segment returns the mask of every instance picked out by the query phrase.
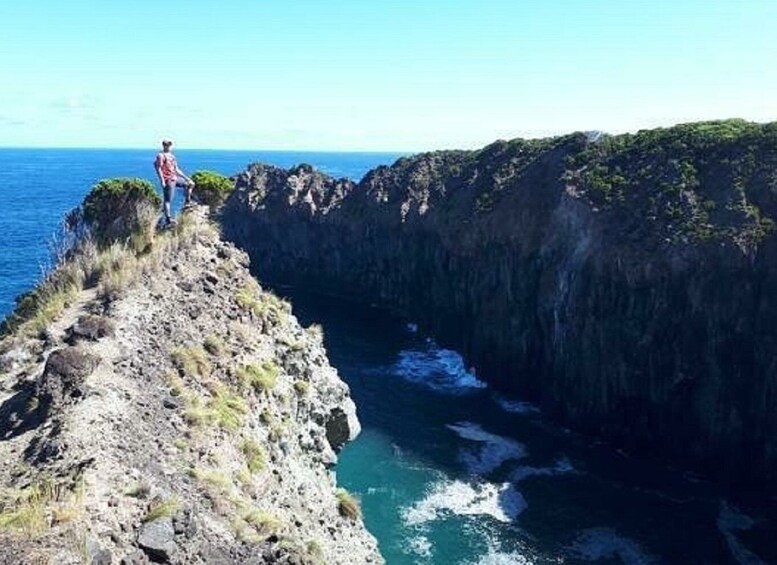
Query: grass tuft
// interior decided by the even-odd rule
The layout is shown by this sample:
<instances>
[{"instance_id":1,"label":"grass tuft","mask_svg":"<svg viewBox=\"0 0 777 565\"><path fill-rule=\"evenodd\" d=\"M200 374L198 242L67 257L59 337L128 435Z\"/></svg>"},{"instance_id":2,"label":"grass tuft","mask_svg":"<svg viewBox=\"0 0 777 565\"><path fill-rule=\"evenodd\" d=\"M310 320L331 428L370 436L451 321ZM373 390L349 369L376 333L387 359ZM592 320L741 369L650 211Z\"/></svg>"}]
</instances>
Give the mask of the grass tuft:
<instances>
[{"instance_id":1,"label":"grass tuft","mask_svg":"<svg viewBox=\"0 0 777 565\"><path fill-rule=\"evenodd\" d=\"M150 487L146 483L137 483L130 488L125 494L130 497L137 498L146 498L150 493Z\"/></svg>"},{"instance_id":2,"label":"grass tuft","mask_svg":"<svg viewBox=\"0 0 777 565\"><path fill-rule=\"evenodd\" d=\"M225 494L232 490L234 484L227 475L221 472L200 467L195 467L189 470L189 475L205 485L215 489L221 494Z\"/></svg>"},{"instance_id":3,"label":"grass tuft","mask_svg":"<svg viewBox=\"0 0 777 565\"><path fill-rule=\"evenodd\" d=\"M282 522L277 517L270 513L254 508L248 511L243 515L243 519L247 523L253 526L262 532L268 533L272 533L278 530L282 526Z\"/></svg>"},{"instance_id":4,"label":"grass tuft","mask_svg":"<svg viewBox=\"0 0 777 565\"><path fill-rule=\"evenodd\" d=\"M145 523L152 522L160 518L173 516L180 508L180 504L175 497L167 500L156 503L151 506L148 512L142 521Z\"/></svg>"},{"instance_id":5,"label":"grass tuft","mask_svg":"<svg viewBox=\"0 0 777 565\"><path fill-rule=\"evenodd\" d=\"M223 354L226 348L224 341L218 336L214 334L208 336L205 340L204 345L205 350L212 355L217 357Z\"/></svg>"},{"instance_id":6,"label":"grass tuft","mask_svg":"<svg viewBox=\"0 0 777 565\"><path fill-rule=\"evenodd\" d=\"M354 496L344 489L338 489L336 492L336 497L338 504L338 511L342 516L352 520L356 520L361 517L361 510L359 502Z\"/></svg>"},{"instance_id":7,"label":"grass tuft","mask_svg":"<svg viewBox=\"0 0 777 565\"><path fill-rule=\"evenodd\" d=\"M69 522L75 519L81 514L84 492L84 483L80 477L71 488L48 478L44 478L21 490L9 490L0 493L0 531L5 529L19 531L30 537L36 537L42 535L51 525Z\"/></svg>"},{"instance_id":8,"label":"grass tuft","mask_svg":"<svg viewBox=\"0 0 777 565\"><path fill-rule=\"evenodd\" d=\"M255 473L263 469L266 464L266 455L263 447L253 440L247 439L242 444L241 449L246 459L248 468L251 473Z\"/></svg>"},{"instance_id":9,"label":"grass tuft","mask_svg":"<svg viewBox=\"0 0 777 565\"><path fill-rule=\"evenodd\" d=\"M189 425L200 428L211 424L216 421L216 416L212 410L207 406L199 396L190 393L185 396L186 403L186 407L184 411L184 418Z\"/></svg>"},{"instance_id":10,"label":"grass tuft","mask_svg":"<svg viewBox=\"0 0 777 565\"><path fill-rule=\"evenodd\" d=\"M211 371L211 365L204 348L197 346L192 346L188 347L180 347L171 352L171 356L175 364L186 374L190 376L198 376L203 377L209 375Z\"/></svg>"},{"instance_id":11,"label":"grass tuft","mask_svg":"<svg viewBox=\"0 0 777 565\"><path fill-rule=\"evenodd\" d=\"M235 299L238 305L244 310L252 312L257 316L261 315L262 311L261 305L257 295L257 289L252 285L249 284L237 290L235 295Z\"/></svg>"},{"instance_id":12,"label":"grass tuft","mask_svg":"<svg viewBox=\"0 0 777 565\"><path fill-rule=\"evenodd\" d=\"M219 386L216 390L213 397L208 403L208 407L212 410L215 415L215 421L223 428L233 431L239 429L242 425L244 416L248 410L244 399L233 393L225 386Z\"/></svg>"},{"instance_id":13,"label":"grass tuft","mask_svg":"<svg viewBox=\"0 0 777 565\"><path fill-rule=\"evenodd\" d=\"M261 365L251 364L246 365L239 369L237 375L241 385L245 389L251 387L260 392L271 391L276 385L279 371L277 366L272 361L266 360Z\"/></svg>"}]
</instances>

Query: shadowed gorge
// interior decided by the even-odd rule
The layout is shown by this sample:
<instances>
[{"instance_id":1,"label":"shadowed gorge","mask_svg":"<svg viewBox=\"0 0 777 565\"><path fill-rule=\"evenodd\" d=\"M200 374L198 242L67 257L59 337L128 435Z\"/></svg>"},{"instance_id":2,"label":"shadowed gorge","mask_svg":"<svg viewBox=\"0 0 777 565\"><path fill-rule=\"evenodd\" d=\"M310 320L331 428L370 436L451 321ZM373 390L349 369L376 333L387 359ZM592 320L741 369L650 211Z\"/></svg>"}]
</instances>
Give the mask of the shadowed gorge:
<instances>
[{"instance_id":1,"label":"shadowed gorge","mask_svg":"<svg viewBox=\"0 0 777 565\"><path fill-rule=\"evenodd\" d=\"M580 134L542 140L497 142L479 151L451 151L421 154L373 170L359 183L331 178L305 165L287 170L256 163L243 172L222 213L225 235L247 250L264 278L311 290L346 294L392 307L413 318L442 343L457 347L487 381L539 401L548 414L579 429L613 439L625 447L689 463L707 473L735 481L777 479L777 234L777 124L760 125L735 120L684 125L616 137Z\"/></svg>"}]
</instances>

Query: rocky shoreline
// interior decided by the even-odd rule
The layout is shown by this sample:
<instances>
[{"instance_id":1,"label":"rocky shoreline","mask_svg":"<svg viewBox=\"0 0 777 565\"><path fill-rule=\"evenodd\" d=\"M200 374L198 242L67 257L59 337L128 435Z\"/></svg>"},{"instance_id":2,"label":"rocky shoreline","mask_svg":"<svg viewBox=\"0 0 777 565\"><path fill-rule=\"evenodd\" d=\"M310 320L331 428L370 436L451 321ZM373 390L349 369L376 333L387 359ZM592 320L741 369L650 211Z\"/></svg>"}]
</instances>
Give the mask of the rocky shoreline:
<instances>
[{"instance_id":1,"label":"rocky shoreline","mask_svg":"<svg viewBox=\"0 0 777 565\"><path fill-rule=\"evenodd\" d=\"M348 494L338 489L333 471L340 447L360 432L349 390L326 360L320 327L301 328L287 303L260 288L249 273L247 255L222 240L202 208L188 213L177 230L161 234L128 265L126 256L116 256L111 276L102 276L101 283L76 293L62 313L40 333L18 330L0 341L0 563L112 564L175 563L179 564L316 563L383 563L374 539L366 530Z\"/></svg>"},{"instance_id":2,"label":"rocky shoreline","mask_svg":"<svg viewBox=\"0 0 777 565\"><path fill-rule=\"evenodd\" d=\"M479 151L448 151L418 155L372 171L359 183L329 177L305 165L288 170L256 164L237 177L237 188L222 212L225 235L249 253L264 278L312 290L338 293L395 308L420 323L442 343L459 349L489 383L536 399L549 415L578 429L608 438L625 448L691 465L706 475L736 482L777 480L777 280L777 127L733 120L680 126L615 137L578 134L545 140L497 142Z\"/></svg>"}]
</instances>

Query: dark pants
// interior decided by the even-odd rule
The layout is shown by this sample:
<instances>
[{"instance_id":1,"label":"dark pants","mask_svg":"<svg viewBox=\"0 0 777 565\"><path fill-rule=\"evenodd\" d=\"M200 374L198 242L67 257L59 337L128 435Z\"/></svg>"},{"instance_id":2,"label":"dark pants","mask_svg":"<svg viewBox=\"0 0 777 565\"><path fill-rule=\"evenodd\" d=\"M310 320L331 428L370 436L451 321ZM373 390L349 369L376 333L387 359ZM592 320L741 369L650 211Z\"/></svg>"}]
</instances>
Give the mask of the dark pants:
<instances>
[{"instance_id":1,"label":"dark pants","mask_svg":"<svg viewBox=\"0 0 777 565\"><path fill-rule=\"evenodd\" d=\"M184 180L179 177L173 181L172 179L165 182L164 187L164 202L168 204L172 203L173 195L176 187L188 187L188 183Z\"/></svg>"}]
</instances>

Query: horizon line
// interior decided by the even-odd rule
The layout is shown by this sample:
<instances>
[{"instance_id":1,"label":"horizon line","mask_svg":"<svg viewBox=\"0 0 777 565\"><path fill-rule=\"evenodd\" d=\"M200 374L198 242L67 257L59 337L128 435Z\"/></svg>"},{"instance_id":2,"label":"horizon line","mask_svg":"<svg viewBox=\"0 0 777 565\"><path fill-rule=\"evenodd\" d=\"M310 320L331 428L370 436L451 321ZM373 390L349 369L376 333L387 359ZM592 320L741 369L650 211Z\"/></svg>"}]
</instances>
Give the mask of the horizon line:
<instances>
[{"instance_id":1,"label":"horizon line","mask_svg":"<svg viewBox=\"0 0 777 565\"><path fill-rule=\"evenodd\" d=\"M635 134L640 132L672 128L685 125L734 121L740 121L760 125L777 123L777 119L757 120L738 117L728 117L694 120L685 120L672 123L624 130L607 131L598 129L578 129L553 132L547 131L533 135L528 132L514 136L492 138L490 142L473 144L466 146L446 146L413 150L383 149L307 149L278 148L272 149L221 147L175 146L183 151L221 151L279 153L342 154L376 154L411 155L441 151L477 151L497 142L503 141L551 139L579 134L589 134L594 133L615 136ZM0 143L0 150L16 149L21 150L115 150L146 151L159 148L160 144L144 146L94 146L82 145L64 146L42 145L8 145Z\"/></svg>"},{"instance_id":2,"label":"horizon line","mask_svg":"<svg viewBox=\"0 0 777 565\"><path fill-rule=\"evenodd\" d=\"M298 153L341 154L345 153L354 154L385 154L408 155L434 150L409 151L405 150L367 150L347 149L343 150L331 149L326 150L320 149L268 149L244 148L198 147L177 146L174 150L189 151L220 151L274 153ZM119 151L123 150L130 151L154 151L161 148L157 146L78 146L30 145L6 145L0 144L0 150L94 150Z\"/></svg>"}]
</instances>

